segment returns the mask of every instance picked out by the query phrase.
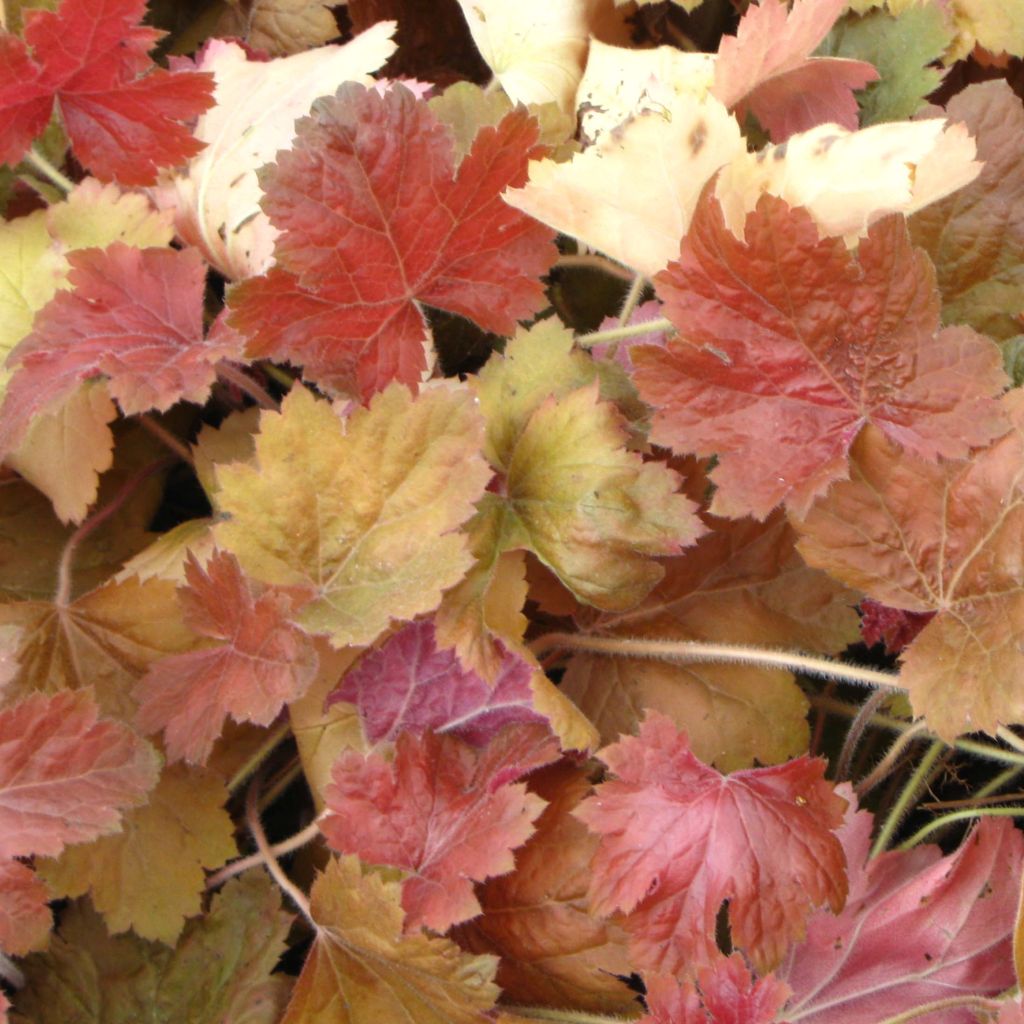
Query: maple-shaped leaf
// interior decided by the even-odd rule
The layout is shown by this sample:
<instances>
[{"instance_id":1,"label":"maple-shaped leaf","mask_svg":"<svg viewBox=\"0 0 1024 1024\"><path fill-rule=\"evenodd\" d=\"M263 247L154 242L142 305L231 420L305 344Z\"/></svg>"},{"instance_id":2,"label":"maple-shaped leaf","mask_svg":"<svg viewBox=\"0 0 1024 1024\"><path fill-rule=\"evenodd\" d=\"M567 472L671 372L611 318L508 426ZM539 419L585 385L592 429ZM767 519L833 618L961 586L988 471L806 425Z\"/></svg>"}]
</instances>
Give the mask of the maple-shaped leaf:
<instances>
[{"instance_id":1,"label":"maple-shaped leaf","mask_svg":"<svg viewBox=\"0 0 1024 1024\"><path fill-rule=\"evenodd\" d=\"M938 296L927 256L912 247L902 220L895 217L875 225L853 256L841 239L821 237L809 213L766 195L746 221L746 241L739 241L726 227L719 204L709 192L703 199L677 261L655 281L667 314L683 336L663 348L636 348L632 352L640 394L656 411L650 438L677 451L720 457L711 477L717 486L711 509L719 515L764 517L780 501L802 511L834 481L847 476L847 451L864 423L872 422L909 452L928 459L961 457L1006 429L996 398L1007 383L997 347L988 339L962 327L939 330Z\"/></svg>"},{"instance_id":2,"label":"maple-shaped leaf","mask_svg":"<svg viewBox=\"0 0 1024 1024\"><path fill-rule=\"evenodd\" d=\"M528 788L549 802L536 822L536 833L516 853L516 871L487 881L477 889L483 914L457 928L453 934L460 944L475 952L492 952L501 956L496 980L510 1002L557 1007L569 1006L594 1013L629 1014L636 1008L635 994L620 980L631 973L624 931L615 923L592 914L586 897L592 859L599 841L571 813L592 790L585 771L564 761L532 773Z\"/></svg>"},{"instance_id":3,"label":"maple-shaped leaf","mask_svg":"<svg viewBox=\"0 0 1024 1024\"><path fill-rule=\"evenodd\" d=\"M433 621L426 619L411 623L392 635L382 646L367 653L343 678L328 698L327 705L346 700L358 706L369 742L394 741L401 732L449 733L482 747L508 724L545 721L533 708L531 680L536 668L507 649L495 679L490 683L470 669L463 668L454 649L438 649Z\"/></svg>"},{"instance_id":4,"label":"maple-shaped leaf","mask_svg":"<svg viewBox=\"0 0 1024 1024\"><path fill-rule=\"evenodd\" d=\"M715 182L715 194L723 206L725 220L734 235L743 238L745 220L765 193L781 197L791 206L806 207L822 234L841 236L853 247L872 224L892 213L911 214L951 194L974 180L980 172L975 143L964 124L948 125L944 119L933 118L919 121L878 124L850 133L838 125L824 124L790 137L784 143L748 153L745 148L724 167Z\"/></svg>"},{"instance_id":5,"label":"maple-shaped leaf","mask_svg":"<svg viewBox=\"0 0 1024 1024\"><path fill-rule=\"evenodd\" d=\"M850 814L839 834L849 866L850 890L846 907L838 916L820 911L809 920L806 940L792 949L776 973L794 992L781 1018L808 1024L868 1024L910 1011L915 1007L960 995L994 996L1015 984L1011 947L1024 851L1024 839L1010 821L983 818L956 851L945 857L937 846L919 846L909 850L887 852L868 860L873 820L868 813ZM968 1024L972 1016L967 1009L947 1011L944 1021Z\"/></svg>"},{"instance_id":6,"label":"maple-shaped leaf","mask_svg":"<svg viewBox=\"0 0 1024 1024\"><path fill-rule=\"evenodd\" d=\"M1024 562L1018 540L1024 521L1024 395L1012 390L1003 401L1013 421L1013 430L969 460L934 465L903 455L874 430L865 431L853 449L850 480L838 484L801 519L792 520L802 538L798 546L806 560L885 605L910 612L937 613L901 655L900 685L908 690L915 713L926 715L930 727L944 737L975 730L995 731L999 723L1017 723L1024 715L1024 696L1019 685L1024 659L1018 640L1024 617Z\"/></svg>"},{"instance_id":7,"label":"maple-shaped leaf","mask_svg":"<svg viewBox=\"0 0 1024 1024\"><path fill-rule=\"evenodd\" d=\"M100 917L84 901L74 904L64 915L46 953L31 956L20 964L26 980L16 997L15 1010L34 1024L102 1021L106 1024L135 1024L144 1019L154 1024L226 1024L277 1024L290 988L285 974L272 973L284 948L292 916L282 910L279 892L264 872L250 872L229 882L213 897L209 911L189 923L173 948L131 934L109 935Z\"/></svg>"},{"instance_id":8,"label":"maple-shaped leaf","mask_svg":"<svg viewBox=\"0 0 1024 1024\"><path fill-rule=\"evenodd\" d=\"M164 175L156 196L159 206L174 209L176 229L186 243L197 246L211 264L232 280L264 272L272 264L274 243L278 234L259 205L263 194L256 172L292 144L295 120L307 114L315 98L334 92L346 80L371 84L370 73L378 69L394 50L394 23L381 22L343 46L323 47L270 61L252 58L240 44L226 39L209 39L197 57L197 68L214 73L217 105L198 119L193 136L206 144L182 172ZM333 26L333 17L324 7L319 8ZM249 9L251 18L259 15L258 4Z\"/></svg>"},{"instance_id":9,"label":"maple-shaped leaf","mask_svg":"<svg viewBox=\"0 0 1024 1024\"><path fill-rule=\"evenodd\" d=\"M141 582L133 578L120 583L110 582L67 604L38 600L0 602L0 624L11 624L20 628L17 672L2 697L13 701L39 690L49 693L93 687L102 713L130 721L138 709L131 692L151 664L161 656L189 649L196 643L195 635L184 623L172 583L157 579Z\"/></svg>"},{"instance_id":10,"label":"maple-shaped leaf","mask_svg":"<svg viewBox=\"0 0 1024 1024\"><path fill-rule=\"evenodd\" d=\"M469 154L455 170L451 135L425 104L400 86L381 94L356 84L345 84L334 97L317 101L312 116L297 123L295 144L264 177L264 208L281 234L275 249L276 267L264 277L247 280L231 293L232 324L249 335L248 354L298 362L318 383L367 397L393 380L415 384L424 370L426 327L418 302L465 316L488 330L507 335L545 301L540 280L557 256L548 230L503 203L502 189L522 184L537 138L537 125L524 110L508 114L496 128L482 128Z\"/></svg>"},{"instance_id":11,"label":"maple-shaped leaf","mask_svg":"<svg viewBox=\"0 0 1024 1024\"><path fill-rule=\"evenodd\" d=\"M156 67L147 55L163 34L138 24L147 10L144 0L62 0L57 11L32 11L25 20L24 41L6 32L0 35L0 138L0 162L16 163L46 126L56 102L77 159L98 177L136 186L152 183L159 167L177 164L198 152L201 147L184 124L212 105L212 77L204 74L169 72Z\"/></svg>"},{"instance_id":12,"label":"maple-shaped leaf","mask_svg":"<svg viewBox=\"0 0 1024 1024\"><path fill-rule=\"evenodd\" d=\"M947 63L965 58L977 47L996 55L1024 56L1024 16L1017 4L991 4L983 0L955 0L952 12L957 35L946 57Z\"/></svg>"},{"instance_id":13,"label":"maple-shaped leaf","mask_svg":"<svg viewBox=\"0 0 1024 1024\"><path fill-rule=\"evenodd\" d=\"M879 77L874 67L864 61L810 56L846 7L846 0L798 0L790 10L779 0L760 0L759 5L749 7L739 24L736 35L723 37L715 63L714 95L729 108L737 107L741 119L749 109L777 143L821 123L833 123L852 130L858 127L858 106L852 92Z\"/></svg>"},{"instance_id":14,"label":"maple-shaped leaf","mask_svg":"<svg viewBox=\"0 0 1024 1024\"><path fill-rule=\"evenodd\" d=\"M330 845L341 853L355 853L367 863L394 865L411 873L403 883L402 900L409 932L423 924L439 933L481 912L472 882L513 870L513 851L533 833L533 824L545 803L514 780L526 773L558 758L558 747L544 726L510 726L479 751L453 736L400 734L393 763L388 763L379 753L344 752L335 763L326 796L329 813L320 823Z\"/></svg>"},{"instance_id":15,"label":"maple-shaped leaf","mask_svg":"<svg viewBox=\"0 0 1024 1024\"><path fill-rule=\"evenodd\" d=\"M12 352L8 363L15 368L0 415L0 453L6 453L20 441L33 417L69 398L84 380L103 375L108 379L108 388L126 415L168 408L180 400L204 402L215 377L214 364L221 358L237 356L237 339L228 331L203 338L202 307L206 269L197 251L156 248L138 249L116 242L105 250L87 249L69 254L71 291L60 291L35 318L33 331Z\"/></svg>"},{"instance_id":16,"label":"maple-shaped leaf","mask_svg":"<svg viewBox=\"0 0 1024 1024\"><path fill-rule=\"evenodd\" d=\"M588 620L587 632L612 638L756 645L837 654L857 639L856 595L819 570L809 569L795 549L796 535L781 514L775 513L764 522L706 519L712 529L682 556L663 561L665 576L638 607ZM576 653L560 687L596 725L605 744L636 730L646 708L668 715L687 736L694 755L724 771L784 761L807 750L807 700L790 671L729 664L706 664Z\"/></svg>"},{"instance_id":17,"label":"maple-shaped leaf","mask_svg":"<svg viewBox=\"0 0 1024 1024\"><path fill-rule=\"evenodd\" d=\"M47 887L29 866L14 858L6 859L0 858L0 953L20 956L45 947L52 923L48 902L52 897Z\"/></svg>"},{"instance_id":18,"label":"maple-shaped leaf","mask_svg":"<svg viewBox=\"0 0 1024 1024\"><path fill-rule=\"evenodd\" d=\"M308 637L288 620L294 606L290 595L272 590L254 596L234 556L217 551L205 569L190 555L185 568L187 586L178 591L186 622L198 634L218 642L214 645L155 661L133 692L140 705L134 724L145 733L163 729L168 757L205 764L228 715L239 721L269 726L284 704L302 695L316 673L317 659Z\"/></svg>"},{"instance_id":19,"label":"maple-shaped leaf","mask_svg":"<svg viewBox=\"0 0 1024 1024\"><path fill-rule=\"evenodd\" d=\"M947 322L966 323L996 339L1007 339L1022 332L1018 315L1024 306L1024 153L1020 141L1024 132L1024 107L1005 81L999 80L971 85L951 99L945 112L950 118L965 122L975 140L984 165L977 179L957 193L919 212L910 221L911 237L934 261L943 304L943 317Z\"/></svg>"},{"instance_id":20,"label":"maple-shaped leaf","mask_svg":"<svg viewBox=\"0 0 1024 1024\"><path fill-rule=\"evenodd\" d=\"M312 886L310 904L318 931L281 1024L381 1024L386 1021L413 1021L417 1024L485 1024L499 991L493 983L495 964L493 957L464 955L450 940L424 934L403 935L398 882L385 881L377 874L364 874L356 857L332 859Z\"/></svg>"},{"instance_id":21,"label":"maple-shaped leaf","mask_svg":"<svg viewBox=\"0 0 1024 1024\"><path fill-rule=\"evenodd\" d=\"M59 853L68 843L80 843L119 829L123 811L140 803L156 781L158 763L155 750L121 723L99 719L97 705L88 691L48 695L36 694L0 711L0 858Z\"/></svg>"},{"instance_id":22,"label":"maple-shaped leaf","mask_svg":"<svg viewBox=\"0 0 1024 1024\"><path fill-rule=\"evenodd\" d=\"M327 633L335 646L371 643L391 620L407 620L437 607L443 589L459 581L470 564L463 537L455 531L469 517L491 474L479 452L483 427L469 391L452 385L429 390L415 399L401 385L394 385L342 422L330 405L298 386L283 400L281 413L264 413L256 446L258 466L240 464L219 466L217 504L226 515L215 531L219 545L235 554L247 573L268 583L308 588L311 600L295 615L296 622L311 632Z\"/></svg>"},{"instance_id":23,"label":"maple-shaped leaf","mask_svg":"<svg viewBox=\"0 0 1024 1024\"><path fill-rule=\"evenodd\" d=\"M658 974L645 977L646 1001L649 1013L636 1024L773 1024L790 993L788 986L771 976L755 981L741 955L734 954L728 958L721 956L697 970L697 981L680 981L670 975Z\"/></svg>"},{"instance_id":24,"label":"maple-shaped leaf","mask_svg":"<svg viewBox=\"0 0 1024 1024\"><path fill-rule=\"evenodd\" d=\"M814 907L826 903L837 913L843 906L847 888L843 850L833 831L842 823L845 802L824 779L824 761L803 757L775 767L748 769L724 776L699 761L669 719L653 711L647 716L637 737L626 737L599 754L617 778L601 784L576 813L602 840L592 865L591 904L596 913L623 912L636 967L670 973L689 971L715 958L716 917L726 900L733 944L744 951L759 968L768 969L780 960L791 942L803 936L807 918Z\"/></svg>"},{"instance_id":25,"label":"maple-shaped leaf","mask_svg":"<svg viewBox=\"0 0 1024 1024\"><path fill-rule=\"evenodd\" d=\"M67 848L58 860L37 860L37 869L55 895L75 897L88 893L112 933L133 929L139 936L174 945L187 919L201 912L206 869L217 869L237 853L232 820L222 807L229 796L220 778L211 772L176 765L165 768L146 805L126 814L121 831L88 844Z\"/></svg>"}]
</instances>

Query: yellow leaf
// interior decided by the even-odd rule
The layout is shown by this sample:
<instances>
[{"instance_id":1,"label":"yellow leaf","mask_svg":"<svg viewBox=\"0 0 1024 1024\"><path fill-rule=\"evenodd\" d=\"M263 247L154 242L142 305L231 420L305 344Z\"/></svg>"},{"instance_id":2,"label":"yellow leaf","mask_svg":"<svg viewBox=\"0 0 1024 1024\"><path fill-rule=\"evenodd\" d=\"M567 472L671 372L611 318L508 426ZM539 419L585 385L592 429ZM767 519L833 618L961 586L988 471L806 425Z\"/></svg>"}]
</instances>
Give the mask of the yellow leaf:
<instances>
[{"instance_id":1,"label":"yellow leaf","mask_svg":"<svg viewBox=\"0 0 1024 1024\"><path fill-rule=\"evenodd\" d=\"M187 919L201 912L206 869L216 869L237 853L232 820L222 807L228 795L220 779L212 772L176 765L166 769L146 805L125 815L123 831L92 843L68 847L59 859L37 862L38 871L57 895L74 897L90 892L94 906L101 912L112 934L133 929L139 936L174 944Z\"/></svg>"},{"instance_id":2,"label":"yellow leaf","mask_svg":"<svg viewBox=\"0 0 1024 1024\"><path fill-rule=\"evenodd\" d=\"M135 576L141 581L154 579L166 580L181 586L186 581L185 567L190 554L205 566L215 549L212 532L212 521L206 518L185 521L162 535L126 562L113 579L121 583Z\"/></svg>"},{"instance_id":3,"label":"yellow leaf","mask_svg":"<svg viewBox=\"0 0 1024 1024\"><path fill-rule=\"evenodd\" d=\"M312 596L296 620L310 632L327 634L334 646L369 644L393 621L403 621L437 608L443 590L459 582L471 563L464 536L456 530L469 518L491 475L480 453L483 426L468 389L447 386L428 390L415 399L401 385L392 385L343 423L328 404L298 386L286 397L280 414L264 412L256 444L258 467L237 464L219 467L217 504L225 518L214 530L219 545L236 554L246 571L265 582L308 587Z\"/></svg>"},{"instance_id":4,"label":"yellow leaf","mask_svg":"<svg viewBox=\"0 0 1024 1024\"><path fill-rule=\"evenodd\" d=\"M977 44L994 54L1006 53L1018 57L1024 56L1024 0L951 0L952 17L959 35L946 59L950 62L966 57Z\"/></svg>"},{"instance_id":5,"label":"yellow leaf","mask_svg":"<svg viewBox=\"0 0 1024 1024\"><path fill-rule=\"evenodd\" d=\"M206 424L200 431L193 448L194 466L199 482L212 502L217 491L216 468L219 464L238 462L251 462L255 455L255 436L258 430L260 411L258 407L254 406L241 412L233 413L224 419L217 428Z\"/></svg>"},{"instance_id":6,"label":"yellow leaf","mask_svg":"<svg viewBox=\"0 0 1024 1024\"><path fill-rule=\"evenodd\" d=\"M404 936L399 884L363 872L355 856L331 861L312 887L311 908L318 933L281 1024L485 1024L499 991L493 983L496 958L465 954L450 940L421 933Z\"/></svg>"}]
</instances>

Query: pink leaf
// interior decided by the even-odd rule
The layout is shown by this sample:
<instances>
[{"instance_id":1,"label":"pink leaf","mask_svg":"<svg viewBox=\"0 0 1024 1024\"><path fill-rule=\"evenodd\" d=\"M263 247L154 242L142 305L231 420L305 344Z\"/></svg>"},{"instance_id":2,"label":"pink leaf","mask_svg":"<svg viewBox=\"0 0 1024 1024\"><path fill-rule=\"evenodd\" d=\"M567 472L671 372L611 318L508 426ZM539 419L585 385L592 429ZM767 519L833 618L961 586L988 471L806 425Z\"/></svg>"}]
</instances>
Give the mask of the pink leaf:
<instances>
[{"instance_id":1,"label":"pink leaf","mask_svg":"<svg viewBox=\"0 0 1024 1024\"><path fill-rule=\"evenodd\" d=\"M306 634L288 621L293 603L289 595L271 589L254 597L234 555L216 552L205 570L191 555L185 569L187 586L178 591L188 624L200 635L218 642L215 646L166 657L154 663L133 693L140 705L135 724L146 734L163 728L169 757L205 764L227 716L263 726L272 723L284 704L300 697L314 677L318 660Z\"/></svg>"},{"instance_id":2,"label":"pink leaf","mask_svg":"<svg viewBox=\"0 0 1024 1024\"><path fill-rule=\"evenodd\" d=\"M712 478L718 487L711 510L723 515L764 517L782 499L799 513L833 481L847 476L848 450L866 421L874 424L906 450L925 459L962 457L1007 429L997 398L1006 383L998 348L966 326L941 329L933 269L924 253L911 246L902 218L891 217L874 225L854 255L839 238L821 238L809 213L766 194L747 220L744 242L725 226L720 206L711 194L704 194L678 259L655 279L666 313L682 334L665 348L639 347L632 350L640 396L656 409L651 440L681 452L720 456Z\"/></svg>"},{"instance_id":3,"label":"pink leaf","mask_svg":"<svg viewBox=\"0 0 1024 1024\"><path fill-rule=\"evenodd\" d=\"M547 730L539 726L516 726L502 732L481 752L452 736L400 734L393 764L379 755L345 751L335 763L326 796L329 813L321 824L330 845L341 853L354 853L369 863L394 865L411 873L401 891L407 931L425 925L439 933L482 912L472 883L513 870L513 850L528 840L545 802L514 780L558 757L558 747Z\"/></svg>"},{"instance_id":4,"label":"pink leaf","mask_svg":"<svg viewBox=\"0 0 1024 1024\"><path fill-rule=\"evenodd\" d=\"M837 912L847 896L843 851L832 830L840 826L845 802L823 778L824 761L803 757L779 766L739 771L725 777L698 760L668 717L649 711L637 737L626 737L599 755L618 778L601 784L576 813L603 840L594 860L590 902L597 913L623 912L635 961L641 969L679 974L715 960L716 916L727 899L732 939L760 968L769 968L781 959L790 943L804 934L805 921L814 906L826 903Z\"/></svg>"},{"instance_id":5,"label":"pink leaf","mask_svg":"<svg viewBox=\"0 0 1024 1024\"><path fill-rule=\"evenodd\" d=\"M758 5L751 5L741 20L735 37L723 37L715 64L714 95L729 108L738 107L741 119L749 108L777 144L793 134L823 123L835 123L854 131L858 125L858 107L852 92L879 78L876 69L866 62L833 58L811 58L812 53L847 7L846 0L797 0L790 11L778 0L764 0Z\"/></svg>"},{"instance_id":6,"label":"pink leaf","mask_svg":"<svg viewBox=\"0 0 1024 1024\"><path fill-rule=\"evenodd\" d=\"M48 905L50 894L45 884L28 866L14 859L0 859L0 952L20 956L43 947L52 925L52 918Z\"/></svg>"},{"instance_id":7,"label":"pink leaf","mask_svg":"<svg viewBox=\"0 0 1024 1024\"><path fill-rule=\"evenodd\" d=\"M0 858L59 854L66 844L87 841L118 829L122 810L140 804L157 779L158 759L154 750L127 727L115 721L97 721L98 710L89 690L62 691L52 696L36 694L0 712Z\"/></svg>"},{"instance_id":8,"label":"pink leaf","mask_svg":"<svg viewBox=\"0 0 1024 1024\"><path fill-rule=\"evenodd\" d=\"M526 661L501 647L503 654L494 682L490 684L474 671L463 668L454 649L437 650L434 623L430 620L420 620L404 627L381 646L363 657L328 698L327 705L345 700L358 705L367 737L371 742L394 741L401 732L422 733L428 731L452 733L477 746L484 746L503 728L509 724L546 721L533 709L531 680L534 669Z\"/></svg>"},{"instance_id":9,"label":"pink leaf","mask_svg":"<svg viewBox=\"0 0 1024 1024\"><path fill-rule=\"evenodd\" d=\"M137 24L146 13L146 0L64 0L57 11L28 11L24 39L0 31L0 163L17 163L47 125L56 100L77 159L101 179L114 178L127 185L152 184L158 168L182 162L203 148L184 124L212 105L213 76L191 72L173 73L157 68L147 55L164 33Z\"/></svg>"},{"instance_id":10,"label":"pink leaf","mask_svg":"<svg viewBox=\"0 0 1024 1024\"><path fill-rule=\"evenodd\" d=\"M892 851L868 861L872 815L860 813L850 816L840 833L849 866L850 889L846 907L837 917L820 911L809 920L806 941L793 948L777 974L794 992L786 1012L804 1024L871 1024L929 1002L959 995L996 995L1015 983L1011 946L1024 850L1024 839L1009 820L982 819L955 852L944 858L937 846L920 846L908 851ZM968 1009L946 1011L941 1024L969 1024L975 1019Z\"/></svg>"},{"instance_id":11,"label":"pink leaf","mask_svg":"<svg viewBox=\"0 0 1024 1024\"><path fill-rule=\"evenodd\" d=\"M398 86L381 95L351 82L334 97L318 101L312 117L298 122L296 143L264 177L265 207L280 235L275 251L278 266L265 276L246 281L231 292L232 324L250 335L248 354L298 362L317 380L337 390L368 396L395 379L415 385L426 365L423 347L427 330L417 302L466 316L487 329L506 335L545 301L540 280L556 257L551 231L505 204L500 195L506 187L523 184L537 138L537 123L523 110L510 113L495 128L484 128L456 171L450 132L407 90Z\"/></svg>"},{"instance_id":12,"label":"pink leaf","mask_svg":"<svg viewBox=\"0 0 1024 1024\"><path fill-rule=\"evenodd\" d=\"M237 355L238 336L225 329L204 341L202 318L206 268L196 250L138 249L117 242L106 249L85 249L69 254L71 291L61 291L37 315L32 333L13 350L7 364L15 369L0 414L0 455L17 445L33 416L72 394L82 381L99 376L109 377L109 389L126 415L168 408L180 400L204 402L215 376L214 364L221 358Z\"/></svg>"}]
</instances>

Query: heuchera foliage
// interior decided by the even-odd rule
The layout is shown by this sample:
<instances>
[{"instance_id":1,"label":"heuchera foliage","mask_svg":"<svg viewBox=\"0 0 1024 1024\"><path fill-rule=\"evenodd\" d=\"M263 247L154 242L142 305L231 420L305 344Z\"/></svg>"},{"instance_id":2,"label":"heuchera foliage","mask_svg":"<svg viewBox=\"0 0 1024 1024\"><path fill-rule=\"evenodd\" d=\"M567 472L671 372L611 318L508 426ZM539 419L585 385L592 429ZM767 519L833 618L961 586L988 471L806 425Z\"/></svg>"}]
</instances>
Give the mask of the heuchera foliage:
<instances>
[{"instance_id":1,"label":"heuchera foliage","mask_svg":"<svg viewBox=\"0 0 1024 1024\"><path fill-rule=\"evenodd\" d=\"M138 0L6 0L0 13L0 1024L488 1024L633 1020L645 1024L1020 1024L1024 957L1019 779L1024 763L1024 113L1019 90L1024 20L1017 3L673 0L655 6L581 0L348 0L266 0L178 5Z\"/></svg>"}]
</instances>

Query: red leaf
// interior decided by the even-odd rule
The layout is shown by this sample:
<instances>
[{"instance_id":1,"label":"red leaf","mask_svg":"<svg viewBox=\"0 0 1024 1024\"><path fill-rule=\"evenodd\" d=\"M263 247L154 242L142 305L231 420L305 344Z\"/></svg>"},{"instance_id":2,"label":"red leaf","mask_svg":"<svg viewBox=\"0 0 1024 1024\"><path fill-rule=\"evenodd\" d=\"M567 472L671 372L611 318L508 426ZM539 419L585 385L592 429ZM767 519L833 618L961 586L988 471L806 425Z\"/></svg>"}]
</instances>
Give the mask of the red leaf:
<instances>
[{"instance_id":1,"label":"red leaf","mask_svg":"<svg viewBox=\"0 0 1024 1024\"><path fill-rule=\"evenodd\" d=\"M503 656L492 684L473 671L463 668L454 649L437 650L434 622L423 619L403 627L379 648L369 652L346 674L327 700L327 706L340 701L354 702L359 708L365 733L370 742L394 741L400 732L422 733L427 730L451 733L476 746L485 746L503 727L515 723L547 721L533 709L531 679L535 668L502 646Z\"/></svg>"},{"instance_id":2,"label":"red leaf","mask_svg":"<svg viewBox=\"0 0 1024 1024\"><path fill-rule=\"evenodd\" d=\"M889 607L871 599L863 599L860 604L862 615L860 626L863 642L869 646L884 642L887 653L892 654L898 653L908 646L935 616L935 612L915 612Z\"/></svg>"},{"instance_id":3,"label":"red leaf","mask_svg":"<svg viewBox=\"0 0 1024 1024\"><path fill-rule=\"evenodd\" d=\"M157 758L152 748L121 723L97 720L98 710L89 690L63 691L49 697L38 693L0 712L0 858L59 854L66 844L86 841L118 829L123 809L139 804L156 782L158 771Z\"/></svg>"},{"instance_id":4,"label":"red leaf","mask_svg":"<svg viewBox=\"0 0 1024 1024\"><path fill-rule=\"evenodd\" d=\"M729 108L737 107L742 122L746 109L752 111L777 144L793 134L829 121L854 131L858 126L858 107L852 92L879 78L876 69L866 62L833 58L814 58L810 56L845 10L847 0L798 0L790 11L778 0L763 0L758 6L750 6L739 24L736 36L724 36L715 63L714 95Z\"/></svg>"},{"instance_id":5,"label":"red leaf","mask_svg":"<svg viewBox=\"0 0 1024 1024\"><path fill-rule=\"evenodd\" d=\"M25 42L7 33L0 38L0 162L17 163L48 123L56 99L77 159L100 179L116 179L127 186L152 184L160 167L178 164L203 148L181 122L195 117L212 105L213 76L194 72L172 73L156 67L147 55L163 34L138 24L146 10L145 0L64 0L57 12L33 11L26 14Z\"/></svg>"},{"instance_id":6,"label":"red leaf","mask_svg":"<svg viewBox=\"0 0 1024 1024\"><path fill-rule=\"evenodd\" d=\"M536 311L545 300L539 278L556 258L551 231L503 203L502 190L525 183L528 158L535 153L538 129L532 118L522 109L508 114L497 127L482 129L456 172L451 135L426 106L402 86L382 95L352 82L315 106L313 117L298 122L296 143L264 177L265 209L281 233L275 252L277 267L266 276L245 281L231 293L232 324L250 334L248 354L300 362L320 383L367 397L394 379L414 385L425 367L425 324L416 301L466 316L488 330L510 335L518 320Z\"/></svg>"},{"instance_id":7,"label":"red leaf","mask_svg":"<svg viewBox=\"0 0 1024 1024\"><path fill-rule=\"evenodd\" d=\"M287 621L293 605L289 595L271 589L254 598L235 556L217 551L205 571L191 555L185 569L188 586L177 591L189 626L197 633L218 642L215 646L162 658L152 666L133 692L140 705L135 723L146 734L163 728L168 757L204 764L229 715L237 721L269 726L284 704L302 696L316 673L317 657L305 633Z\"/></svg>"},{"instance_id":8,"label":"red leaf","mask_svg":"<svg viewBox=\"0 0 1024 1024\"><path fill-rule=\"evenodd\" d=\"M718 203L709 192L702 198L679 259L655 279L667 314L682 334L665 348L638 347L632 350L641 397L657 409L651 440L683 452L720 456L720 464L711 476L719 487L711 509L719 514L764 516L782 499L799 512L833 481L847 476L847 451L863 425L870 421L905 449L925 459L962 457L1007 429L995 398L1006 383L997 346L966 326L939 330L939 299L928 257L911 246L903 221L895 216L875 224L854 255L839 238L821 238L808 212L766 194L746 222L746 241L738 240L725 225Z\"/></svg>"},{"instance_id":9,"label":"red leaf","mask_svg":"<svg viewBox=\"0 0 1024 1024\"><path fill-rule=\"evenodd\" d=\"M625 912L635 960L639 968L678 974L715 959L716 919L723 902L728 899L732 939L762 969L779 962L791 941L803 935L805 920L813 907L826 902L838 912L847 894L842 847L832 831L841 824L844 802L823 778L824 761L803 757L775 767L743 770L724 777L698 760L668 717L649 711L637 737L627 737L599 754L619 779L603 783L576 813L603 840L594 860L591 903L596 913Z\"/></svg>"},{"instance_id":10,"label":"red leaf","mask_svg":"<svg viewBox=\"0 0 1024 1024\"><path fill-rule=\"evenodd\" d=\"M47 887L29 867L14 859L0 859L0 952L21 956L43 947L52 925L52 919L48 904L50 897Z\"/></svg>"},{"instance_id":11,"label":"red leaf","mask_svg":"<svg viewBox=\"0 0 1024 1024\"><path fill-rule=\"evenodd\" d=\"M106 249L85 249L69 254L71 291L61 291L36 316L33 332L14 349L7 364L15 369L0 414L0 456L17 445L34 415L71 395L83 380L103 375L109 378L109 390L126 415L168 408L180 400L204 402L215 376L214 364L220 359L237 355L238 335L223 329L204 341L202 317L206 268L196 250L138 249L117 242Z\"/></svg>"},{"instance_id":12,"label":"red leaf","mask_svg":"<svg viewBox=\"0 0 1024 1024\"><path fill-rule=\"evenodd\" d=\"M637 1024L771 1024L789 996L789 987L770 976L755 982L741 956L735 954L729 958L719 957L710 965L699 968L697 986L688 981L682 983L668 975L656 975L645 979L649 1015L641 1019Z\"/></svg>"},{"instance_id":13,"label":"red leaf","mask_svg":"<svg viewBox=\"0 0 1024 1024\"><path fill-rule=\"evenodd\" d=\"M557 744L541 726L517 726L506 730L480 752L454 737L426 733L420 738L406 732L399 736L394 763L388 763L380 754L345 751L335 763L325 797L329 812L321 825L330 845L341 853L354 853L369 863L394 865L412 873L403 885L402 900L408 931L423 925L439 932L480 913L481 907L473 891L473 882L513 870L512 851L528 839L545 802L513 780L558 758Z\"/></svg>"},{"instance_id":14,"label":"red leaf","mask_svg":"<svg viewBox=\"0 0 1024 1024\"><path fill-rule=\"evenodd\" d=\"M806 941L792 950L777 975L794 990L786 1013L804 1024L868 1024L900 1014L922 1004L959 995L996 995L1015 983L1011 948L1024 848L1024 839L1009 820L982 819L955 852L944 858L936 845L890 852L867 861L872 821L871 814L852 814L840 833L849 866L850 891L846 907L838 917L821 911L809 920ZM947 1010L942 1024L968 1024L975 1019L969 1010Z\"/></svg>"}]
</instances>

